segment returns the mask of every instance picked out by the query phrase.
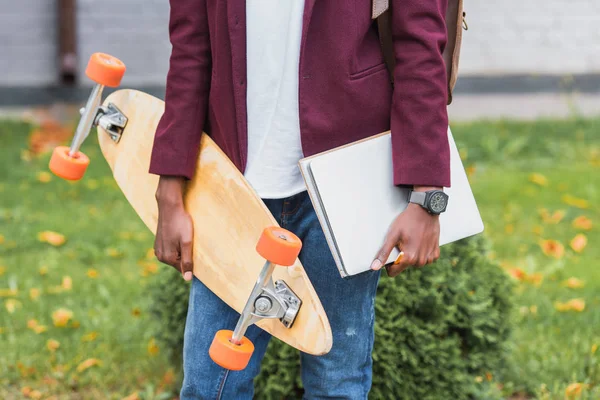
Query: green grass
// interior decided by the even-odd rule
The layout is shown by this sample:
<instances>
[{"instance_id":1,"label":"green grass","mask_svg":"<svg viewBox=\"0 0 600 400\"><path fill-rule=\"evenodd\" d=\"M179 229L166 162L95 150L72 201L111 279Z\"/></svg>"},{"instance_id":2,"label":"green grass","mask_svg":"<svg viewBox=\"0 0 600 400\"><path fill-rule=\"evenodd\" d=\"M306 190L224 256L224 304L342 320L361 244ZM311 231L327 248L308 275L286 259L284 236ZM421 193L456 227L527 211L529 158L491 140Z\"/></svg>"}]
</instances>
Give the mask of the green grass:
<instances>
[{"instance_id":1,"label":"green grass","mask_svg":"<svg viewBox=\"0 0 600 400\"><path fill-rule=\"evenodd\" d=\"M20 398L23 388L40 391L44 398L53 395L62 398L118 399L137 391L141 399L157 399L167 397L170 367L164 349L149 351L153 322L146 310L151 299L145 294L153 271L147 264L139 265L152 245L152 237L121 195L93 138L83 149L93 159L86 179L74 185L55 178L46 183L40 182L38 174L47 170L48 155L28 161L21 159L31 127L23 122L0 122L0 267L0 376L0 398ZM542 283L519 282L514 293L519 309L512 347L514 366L494 378L508 396L519 393L543 399L564 399L567 385L574 383L586 384L580 399L600 399L600 350L592 355L592 347L600 344L600 252L598 248L600 219L600 120L571 120L528 123L494 122L486 121L455 126L454 133L467 165L475 169L470 179L486 225L486 234L494 243L494 256L506 269L519 268L529 275L540 273ZM565 246L565 255L558 259L543 255L539 242L543 239L555 239ZM66 243L58 247L38 241L38 232L55 231L66 236ZM51 314L60 307L73 311L73 318L66 327L54 327ZM584 311L558 312L554 302L565 302L579 297L585 301ZM565 210L564 218L557 224L544 223L539 212L542 207L550 211ZM578 233L584 233L588 240L587 247L579 254L570 249L569 242ZM586 215L594 224L590 232L572 228L572 219ZM562 198L565 193L588 201L588 208L583 209L565 204ZM583 288L569 289L561 283L572 276L586 282ZM90 357L100 360L101 364L82 371L76 370L79 364ZM26 326L32 318L49 329L38 334ZM531 173L542 174L547 180L546 187L530 182ZM71 290L56 291L66 275L73 281ZM57 340L61 346L52 353L46 346L49 339ZM39 289L41 295L34 301L30 296L30 289ZM92 342L82 340L93 331L98 335ZM98 271L98 278L88 277L89 269ZM12 314L6 306L13 304L18 304Z\"/></svg>"}]
</instances>

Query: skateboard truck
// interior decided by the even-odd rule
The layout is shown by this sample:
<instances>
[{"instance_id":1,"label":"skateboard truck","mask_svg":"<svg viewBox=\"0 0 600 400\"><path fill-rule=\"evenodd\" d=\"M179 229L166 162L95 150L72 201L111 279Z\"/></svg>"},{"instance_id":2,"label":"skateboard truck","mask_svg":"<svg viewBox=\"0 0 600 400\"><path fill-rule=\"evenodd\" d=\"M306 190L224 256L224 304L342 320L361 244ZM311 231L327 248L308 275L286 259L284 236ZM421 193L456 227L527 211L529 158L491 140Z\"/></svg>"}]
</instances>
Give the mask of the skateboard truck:
<instances>
[{"instance_id":1,"label":"skateboard truck","mask_svg":"<svg viewBox=\"0 0 600 400\"><path fill-rule=\"evenodd\" d=\"M292 233L280 227L270 227L265 229L256 247L257 251L266 261L246 303L234 330L222 330L217 332L209 350L209 355L218 365L231 370L240 370L246 368L255 346L244 335L248 327L262 319L279 319L286 328L291 328L302 303L298 297L284 282L279 280L273 283L272 274L276 266L294 266L302 245L300 239Z\"/></svg>"},{"instance_id":2,"label":"skateboard truck","mask_svg":"<svg viewBox=\"0 0 600 400\"><path fill-rule=\"evenodd\" d=\"M95 84L85 106L81 111L81 117L70 147L62 146L55 148L51 158L49 166L50 170L60 177L69 180L78 180L82 178L89 164L89 158L79 150L81 146L89 134L92 126L99 125L105 129L114 141L118 142L122 131L127 122L127 118L114 106L110 104L106 107L101 106L102 93L105 86L118 87L125 72L125 66L119 59L103 53L93 53L88 63L86 74Z\"/></svg>"}]
</instances>

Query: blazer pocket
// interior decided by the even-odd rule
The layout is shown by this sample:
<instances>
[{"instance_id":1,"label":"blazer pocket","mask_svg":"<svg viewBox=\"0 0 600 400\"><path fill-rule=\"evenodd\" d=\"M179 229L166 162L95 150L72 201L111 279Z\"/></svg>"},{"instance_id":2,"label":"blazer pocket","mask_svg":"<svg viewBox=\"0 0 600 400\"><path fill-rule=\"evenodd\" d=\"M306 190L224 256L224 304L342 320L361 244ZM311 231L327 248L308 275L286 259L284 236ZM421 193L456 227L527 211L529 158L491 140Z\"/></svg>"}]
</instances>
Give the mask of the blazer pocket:
<instances>
[{"instance_id":1,"label":"blazer pocket","mask_svg":"<svg viewBox=\"0 0 600 400\"><path fill-rule=\"evenodd\" d=\"M350 74L350 80L355 80L370 76L375 74L383 70L387 70L387 66L386 66L385 62L381 62L381 63L358 72Z\"/></svg>"}]
</instances>

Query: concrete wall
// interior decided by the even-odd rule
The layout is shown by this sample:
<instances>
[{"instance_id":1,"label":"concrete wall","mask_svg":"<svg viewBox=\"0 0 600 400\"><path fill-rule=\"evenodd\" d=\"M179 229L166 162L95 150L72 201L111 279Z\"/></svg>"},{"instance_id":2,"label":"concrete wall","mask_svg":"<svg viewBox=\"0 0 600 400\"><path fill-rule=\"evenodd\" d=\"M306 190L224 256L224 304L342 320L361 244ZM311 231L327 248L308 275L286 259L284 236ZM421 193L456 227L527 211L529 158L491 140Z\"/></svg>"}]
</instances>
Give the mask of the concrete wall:
<instances>
[{"instance_id":1,"label":"concrete wall","mask_svg":"<svg viewBox=\"0 0 600 400\"><path fill-rule=\"evenodd\" d=\"M463 76L493 74L503 75L528 73L541 74L600 73L600 0L594 0L465 0L470 29L465 35L461 69ZM128 71L124 83L130 86L163 85L168 65L169 45L167 27L169 6L167 0L78 0L78 41L81 81L85 82L83 71L90 54L97 51L110 53L127 61ZM39 86L56 84L58 75L56 57L56 2L49 0L19 0L7 2L0 8L0 86Z\"/></svg>"}]
</instances>

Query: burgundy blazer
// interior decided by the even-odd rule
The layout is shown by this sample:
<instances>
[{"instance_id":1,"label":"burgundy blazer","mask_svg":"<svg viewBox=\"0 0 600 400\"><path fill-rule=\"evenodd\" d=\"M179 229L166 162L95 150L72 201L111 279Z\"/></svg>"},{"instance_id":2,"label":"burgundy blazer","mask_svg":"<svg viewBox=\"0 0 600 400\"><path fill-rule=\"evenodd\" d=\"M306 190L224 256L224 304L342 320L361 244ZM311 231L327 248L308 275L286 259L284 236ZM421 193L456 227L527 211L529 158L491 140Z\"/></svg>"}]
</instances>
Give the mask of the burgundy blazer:
<instances>
[{"instance_id":1,"label":"burgundy blazer","mask_svg":"<svg viewBox=\"0 0 600 400\"><path fill-rule=\"evenodd\" d=\"M391 0L394 47L397 60L392 88L378 39L376 24L371 18L371 0L305 0L299 67L299 110L301 137L304 154L308 156L391 129L392 135L394 181L396 185L450 186L446 71L442 55L446 40L445 16L448 0ZM169 27L172 50L166 88L166 108L157 129L149 171L154 174L193 177L198 157L201 134L205 130L243 173L247 161L246 52L245 0L170 0L171 11Z\"/></svg>"}]
</instances>

